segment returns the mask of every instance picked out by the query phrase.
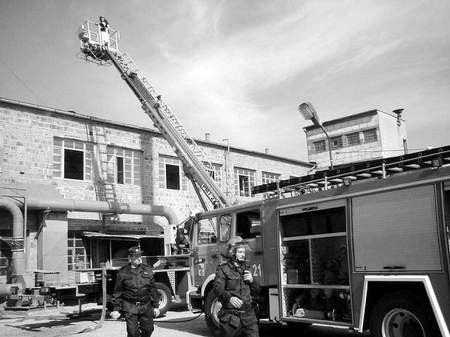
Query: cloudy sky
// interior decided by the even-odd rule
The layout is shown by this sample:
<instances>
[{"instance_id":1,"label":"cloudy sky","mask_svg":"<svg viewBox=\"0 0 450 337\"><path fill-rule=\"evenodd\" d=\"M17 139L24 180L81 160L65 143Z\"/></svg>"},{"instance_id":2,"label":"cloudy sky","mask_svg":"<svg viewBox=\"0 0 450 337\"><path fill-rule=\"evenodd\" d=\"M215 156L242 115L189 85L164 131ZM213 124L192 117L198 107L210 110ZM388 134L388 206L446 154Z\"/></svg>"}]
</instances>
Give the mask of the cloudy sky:
<instances>
[{"instance_id":1,"label":"cloudy sky","mask_svg":"<svg viewBox=\"0 0 450 337\"><path fill-rule=\"evenodd\" d=\"M450 144L450 27L448 20L450 1L392 0L363 1L359 0L292 0L123 0L0 0L0 96L147 127L152 127L152 123L142 111L137 100L114 69L84 62L78 58L79 44L76 31L86 18L96 19L102 14L121 34L120 48L131 55L141 70L169 104L191 134L202 139L205 132L211 133L211 140L220 143L227 137L231 145L259 151L269 148L272 154L306 160L305 136L301 128L308 124L296 110L300 102L311 101L323 121L377 108L386 111L404 107L410 148L418 148Z\"/></svg>"}]
</instances>

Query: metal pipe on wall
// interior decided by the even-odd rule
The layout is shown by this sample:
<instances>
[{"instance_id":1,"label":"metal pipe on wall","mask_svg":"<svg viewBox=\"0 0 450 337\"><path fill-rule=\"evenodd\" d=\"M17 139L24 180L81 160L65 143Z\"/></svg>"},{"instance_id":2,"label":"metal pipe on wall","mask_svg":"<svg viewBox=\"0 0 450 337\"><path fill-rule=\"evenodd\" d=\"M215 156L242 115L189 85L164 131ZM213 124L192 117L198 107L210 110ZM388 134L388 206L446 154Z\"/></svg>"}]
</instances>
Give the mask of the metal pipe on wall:
<instances>
[{"instance_id":1,"label":"metal pipe on wall","mask_svg":"<svg viewBox=\"0 0 450 337\"><path fill-rule=\"evenodd\" d=\"M115 202L93 201L66 199L41 200L36 198L27 198L27 209L32 210L69 211L96 212L126 214L152 215L165 217L171 225L180 223L174 211L169 207L157 205L137 204L130 204ZM7 197L0 197L0 208L5 208L10 212L13 218L13 239L11 243L12 257L11 264L12 270L12 276L18 276L19 278L25 274L25 265L24 242L25 237L23 228L23 220L24 218L20 206L24 206L13 198ZM0 295L4 294L9 292L11 285L2 285L0 288Z\"/></svg>"},{"instance_id":2,"label":"metal pipe on wall","mask_svg":"<svg viewBox=\"0 0 450 337\"><path fill-rule=\"evenodd\" d=\"M166 218L170 224L179 224L178 218L175 213L170 207L158 205L138 204L131 204L116 202L97 201L85 200L63 199L47 200L43 200L32 198L27 198L27 205L28 209L39 210L64 211L96 212L105 213L132 214L161 216Z\"/></svg>"},{"instance_id":3,"label":"metal pipe on wall","mask_svg":"<svg viewBox=\"0 0 450 337\"><path fill-rule=\"evenodd\" d=\"M11 248L12 254L11 267L11 271L12 275L20 275L24 273L25 269L24 241L23 222L23 216L21 211L19 207L13 199L4 197L0 197L0 208L4 208L9 211L13 218L13 222Z\"/></svg>"}]
</instances>

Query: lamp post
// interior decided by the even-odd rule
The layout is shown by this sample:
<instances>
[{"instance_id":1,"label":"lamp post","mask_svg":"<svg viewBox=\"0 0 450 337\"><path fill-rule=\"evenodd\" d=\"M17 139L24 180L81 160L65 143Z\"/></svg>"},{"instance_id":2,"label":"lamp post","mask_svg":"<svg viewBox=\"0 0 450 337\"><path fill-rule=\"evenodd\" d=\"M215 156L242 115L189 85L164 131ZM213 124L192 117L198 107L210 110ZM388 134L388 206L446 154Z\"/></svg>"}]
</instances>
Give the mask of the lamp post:
<instances>
[{"instance_id":1,"label":"lamp post","mask_svg":"<svg viewBox=\"0 0 450 337\"><path fill-rule=\"evenodd\" d=\"M227 141L227 149L225 153L225 175L226 193L227 197L231 196L230 195L229 186L229 164L230 146L230 139L228 138L222 139L223 142Z\"/></svg>"},{"instance_id":2,"label":"lamp post","mask_svg":"<svg viewBox=\"0 0 450 337\"><path fill-rule=\"evenodd\" d=\"M331 144L331 140L328 134L319 119L317 112L309 101L304 103L300 104L298 109L301 114L302 114L305 120L311 120L315 126L317 126L321 128L327 139L330 162L330 167L332 170L334 169L332 153Z\"/></svg>"}]
</instances>

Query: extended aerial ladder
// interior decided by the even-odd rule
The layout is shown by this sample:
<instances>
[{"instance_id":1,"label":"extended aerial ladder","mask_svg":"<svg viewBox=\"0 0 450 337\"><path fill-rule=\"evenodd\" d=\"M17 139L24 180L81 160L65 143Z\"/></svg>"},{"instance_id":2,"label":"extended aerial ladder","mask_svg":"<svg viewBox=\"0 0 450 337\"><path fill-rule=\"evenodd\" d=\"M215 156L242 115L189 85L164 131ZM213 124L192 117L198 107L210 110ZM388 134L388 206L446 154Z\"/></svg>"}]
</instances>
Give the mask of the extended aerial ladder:
<instances>
[{"instance_id":1,"label":"extended aerial ladder","mask_svg":"<svg viewBox=\"0 0 450 337\"><path fill-rule=\"evenodd\" d=\"M211 203L214 208L223 207L229 205L229 201L208 172L213 171L213 167L206 157L203 151L189 134L182 124L158 93L138 69L129 55L119 50L118 43L120 37L118 31L109 29L109 41L103 41L97 24L88 20L81 27L79 36L81 43L81 52L84 59L102 65L108 65L113 64L120 73L122 78L141 102L142 108L174 150L176 154L183 164L183 168L186 175L191 181L195 190L204 209L209 210L201 192Z\"/></svg>"}]
</instances>

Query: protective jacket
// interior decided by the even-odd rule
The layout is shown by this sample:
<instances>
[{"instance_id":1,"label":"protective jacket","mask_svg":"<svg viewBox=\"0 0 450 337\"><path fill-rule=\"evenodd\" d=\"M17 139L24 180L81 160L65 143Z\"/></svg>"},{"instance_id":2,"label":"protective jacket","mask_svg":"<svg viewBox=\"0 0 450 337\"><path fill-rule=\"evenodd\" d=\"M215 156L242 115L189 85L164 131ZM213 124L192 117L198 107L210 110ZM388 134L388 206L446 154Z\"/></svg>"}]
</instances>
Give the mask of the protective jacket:
<instances>
[{"instance_id":1,"label":"protective jacket","mask_svg":"<svg viewBox=\"0 0 450 337\"><path fill-rule=\"evenodd\" d=\"M140 264L137 268L132 268L130 263L118 270L112 301L115 310L122 310L127 311L131 308L134 308L138 301L141 305L150 304L152 308L158 308L159 304L160 296L155 286L155 281L151 266L144 264ZM127 304L133 304L131 306Z\"/></svg>"},{"instance_id":2,"label":"protective jacket","mask_svg":"<svg viewBox=\"0 0 450 337\"><path fill-rule=\"evenodd\" d=\"M229 301L232 296L237 297L243 301L243 310L251 306L253 296L257 296L260 290L259 285L255 279L252 283L245 282L243 278L243 274L245 270L251 270L251 267L247 263L237 265L231 260L218 266L216 273L214 284L214 290L220 301L225 309L232 309L233 307Z\"/></svg>"}]
</instances>

